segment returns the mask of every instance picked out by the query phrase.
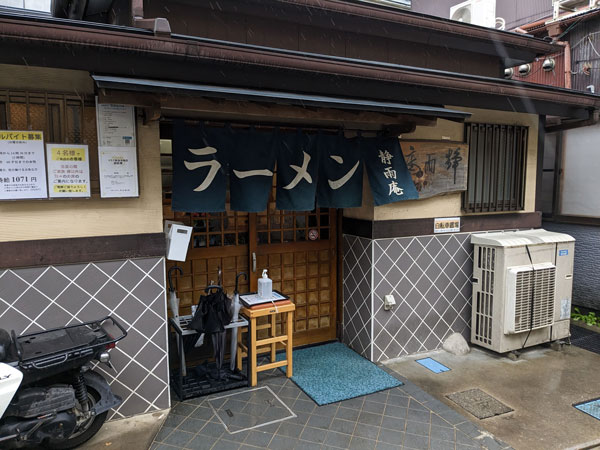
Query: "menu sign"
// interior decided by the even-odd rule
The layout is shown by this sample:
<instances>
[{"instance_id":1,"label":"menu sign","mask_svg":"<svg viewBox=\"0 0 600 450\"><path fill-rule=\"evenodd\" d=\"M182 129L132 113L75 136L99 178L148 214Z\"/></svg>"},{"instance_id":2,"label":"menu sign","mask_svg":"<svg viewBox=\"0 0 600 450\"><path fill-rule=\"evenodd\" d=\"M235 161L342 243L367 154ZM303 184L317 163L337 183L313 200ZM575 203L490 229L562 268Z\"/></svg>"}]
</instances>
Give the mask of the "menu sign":
<instances>
[{"instance_id":1,"label":"menu sign","mask_svg":"<svg viewBox=\"0 0 600 450\"><path fill-rule=\"evenodd\" d=\"M47 198L46 177L43 132L39 131L0 131L0 200L35 199L42 199Z\"/></svg>"},{"instance_id":2,"label":"menu sign","mask_svg":"<svg viewBox=\"0 0 600 450\"><path fill-rule=\"evenodd\" d=\"M99 164L101 193L101 197L105 198L118 197L135 197L139 195L136 149L128 147L104 147L99 149Z\"/></svg>"},{"instance_id":3,"label":"menu sign","mask_svg":"<svg viewBox=\"0 0 600 450\"><path fill-rule=\"evenodd\" d=\"M97 106L97 111L99 142L99 147L136 147L134 106L115 104L98 104Z\"/></svg>"},{"instance_id":4,"label":"menu sign","mask_svg":"<svg viewBox=\"0 0 600 450\"><path fill-rule=\"evenodd\" d=\"M88 145L47 144L47 156L48 178L49 195L51 198L72 197L90 197L90 179Z\"/></svg>"}]
</instances>

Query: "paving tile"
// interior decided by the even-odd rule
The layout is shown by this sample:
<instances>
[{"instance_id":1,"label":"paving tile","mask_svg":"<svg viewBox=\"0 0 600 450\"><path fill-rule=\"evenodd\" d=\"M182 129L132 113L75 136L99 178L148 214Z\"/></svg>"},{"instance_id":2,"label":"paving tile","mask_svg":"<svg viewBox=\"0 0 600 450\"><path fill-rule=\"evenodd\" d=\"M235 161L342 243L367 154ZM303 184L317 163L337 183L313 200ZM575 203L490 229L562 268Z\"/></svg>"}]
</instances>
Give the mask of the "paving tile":
<instances>
[{"instance_id":1,"label":"paving tile","mask_svg":"<svg viewBox=\"0 0 600 450\"><path fill-rule=\"evenodd\" d=\"M471 422L464 422L457 425L456 424L456 428L459 430L464 434L472 438L475 437L479 436L481 433L478 427ZM457 437L458 435L460 433L457 433Z\"/></svg>"},{"instance_id":2,"label":"paving tile","mask_svg":"<svg viewBox=\"0 0 600 450\"><path fill-rule=\"evenodd\" d=\"M244 442L248 435L249 435L249 431L239 431L241 432L231 433L226 433L220 438L240 443Z\"/></svg>"},{"instance_id":3,"label":"paving tile","mask_svg":"<svg viewBox=\"0 0 600 450\"><path fill-rule=\"evenodd\" d=\"M288 437L299 438L302 432L304 427L300 425L291 423L283 422L280 426L278 430L276 435L286 436Z\"/></svg>"},{"instance_id":4,"label":"paving tile","mask_svg":"<svg viewBox=\"0 0 600 450\"><path fill-rule=\"evenodd\" d=\"M294 385L294 389L295 389L298 391L297 398L300 399L308 401L314 401L313 399L301 390Z\"/></svg>"},{"instance_id":5,"label":"paving tile","mask_svg":"<svg viewBox=\"0 0 600 450\"><path fill-rule=\"evenodd\" d=\"M346 420L355 421L358 419L360 412L359 410L347 408L342 406L340 406L337 411L335 417L338 418Z\"/></svg>"},{"instance_id":6,"label":"paving tile","mask_svg":"<svg viewBox=\"0 0 600 450\"><path fill-rule=\"evenodd\" d=\"M429 436L430 432L430 423L416 422L407 420L406 423L406 430L405 428L406 433L409 433L424 436Z\"/></svg>"},{"instance_id":7,"label":"paving tile","mask_svg":"<svg viewBox=\"0 0 600 450\"><path fill-rule=\"evenodd\" d=\"M380 432L380 428L376 426L359 423L357 423L354 432L354 436L369 439L376 440Z\"/></svg>"},{"instance_id":8,"label":"paving tile","mask_svg":"<svg viewBox=\"0 0 600 450\"><path fill-rule=\"evenodd\" d=\"M482 444L486 449L491 450L500 450L505 449L506 445L488 436L487 436L482 439Z\"/></svg>"},{"instance_id":9,"label":"paving tile","mask_svg":"<svg viewBox=\"0 0 600 450\"><path fill-rule=\"evenodd\" d=\"M333 418L335 415L339 407L339 405L335 404L331 404L329 405L317 406L313 413L322 416L329 417Z\"/></svg>"},{"instance_id":10,"label":"paving tile","mask_svg":"<svg viewBox=\"0 0 600 450\"><path fill-rule=\"evenodd\" d=\"M291 409L296 412L297 411L301 412L312 413L315 409L316 405L312 400L310 401L298 399L294 403L292 408Z\"/></svg>"},{"instance_id":11,"label":"paving tile","mask_svg":"<svg viewBox=\"0 0 600 450\"><path fill-rule=\"evenodd\" d=\"M422 422L426 423L430 423L430 417L431 413L428 411L424 411L409 409L407 412L406 419L409 420Z\"/></svg>"},{"instance_id":12,"label":"paving tile","mask_svg":"<svg viewBox=\"0 0 600 450\"><path fill-rule=\"evenodd\" d=\"M306 424L306 425L317 428L325 429L329 429L330 426L333 420L333 418L313 414L309 418Z\"/></svg>"},{"instance_id":13,"label":"paving tile","mask_svg":"<svg viewBox=\"0 0 600 450\"><path fill-rule=\"evenodd\" d=\"M241 450L256 450L257 448L258 447L247 445L249 444L244 444L242 443L239 448ZM214 450L216 450L215 448Z\"/></svg>"},{"instance_id":14,"label":"paving tile","mask_svg":"<svg viewBox=\"0 0 600 450\"><path fill-rule=\"evenodd\" d=\"M396 406L390 405L386 405L384 415L390 417L402 418L402 419L406 418L407 412L407 408Z\"/></svg>"},{"instance_id":15,"label":"paving tile","mask_svg":"<svg viewBox=\"0 0 600 450\"><path fill-rule=\"evenodd\" d=\"M482 447L480 446L471 446L457 443L456 446L456 450L470 450L479 449Z\"/></svg>"},{"instance_id":16,"label":"paving tile","mask_svg":"<svg viewBox=\"0 0 600 450\"><path fill-rule=\"evenodd\" d=\"M454 428L441 427L436 425L431 425L430 435L431 439L436 439L450 441L455 441L455 433Z\"/></svg>"},{"instance_id":17,"label":"paving tile","mask_svg":"<svg viewBox=\"0 0 600 450\"><path fill-rule=\"evenodd\" d=\"M178 447L169 445L167 444L159 444L156 448L156 450L174 450L178 449Z\"/></svg>"},{"instance_id":18,"label":"paving tile","mask_svg":"<svg viewBox=\"0 0 600 450\"><path fill-rule=\"evenodd\" d=\"M455 450L455 443L453 442L439 440L431 439L430 442L430 450Z\"/></svg>"},{"instance_id":19,"label":"paving tile","mask_svg":"<svg viewBox=\"0 0 600 450\"><path fill-rule=\"evenodd\" d=\"M474 439L473 437L468 436L457 429L455 433L456 438L455 439L455 440L457 444L472 445L480 445Z\"/></svg>"},{"instance_id":20,"label":"paving tile","mask_svg":"<svg viewBox=\"0 0 600 450\"><path fill-rule=\"evenodd\" d=\"M361 412L357 420L359 423L363 423L369 425L371 425L380 426L382 421L382 415L378 414L375 414L362 411L364 412Z\"/></svg>"},{"instance_id":21,"label":"paving tile","mask_svg":"<svg viewBox=\"0 0 600 450\"><path fill-rule=\"evenodd\" d=\"M404 448L400 445L396 445L380 442L378 442L376 448L376 450L398 450Z\"/></svg>"},{"instance_id":22,"label":"paving tile","mask_svg":"<svg viewBox=\"0 0 600 450\"><path fill-rule=\"evenodd\" d=\"M331 424L329 428L330 430L351 435L353 434L357 422L342 420L344 419L334 419Z\"/></svg>"},{"instance_id":23,"label":"paving tile","mask_svg":"<svg viewBox=\"0 0 600 450\"><path fill-rule=\"evenodd\" d=\"M163 440L163 444L164 443L182 448L195 437L195 434L178 430L176 430L171 433Z\"/></svg>"},{"instance_id":24,"label":"paving tile","mask_svg":"<svg viewBox=\"0 0 600 450\"><path fill-rule=\"evenodd\" d=\"M280 388L279 392L276 394L280 397L284 397L296 399L298 398L300 391L291 387L284 386Z\"/></svg>"},{"instance_id":25,"label":"paving tile","mask_svg":"<svg viewBox=\"0 0 600 450\"><path fill-rule=\"evenodd\" d=\"M385 403L374 402L367 400L366 400L363 405L362 410L363 411L369 412L377 414L383 414L385 407Z\"/></svg>"},{"instance_id":26,"label":"paving tile","mask_svg":"<svg viewBox=\"0 0 600 450\"><path fill-rule=\"evenodd\" d=\"M390 395L386 403L388 405L393 406L408 407L409 401L409 397L403 396L394 395Z\"/></svg>"},{"instance_id":27,"label":"paving tile","mask_svg":"<svg viewBox=\"0 0 600 450\"><path fill-rule=\"evenodd\" d=\"M301 434L300 439L321 444L325 442L328 432L329 431L310 427L306 426Z\"/></svg>"},{"instance_id":28,"label":"paving tile","mask_svg":"<svg viewBox=\"0 0 600 450\"><path fill-rule=\"evenodd\" d=\"M406 434L403 445L406 448L421 450L428 448L429 441L429 437L415 435L411 434Z\"/></svg>"},{"instance_id":29,"label":"paving tile","mask_svg":"<svg viewBox=\"0 0 600 450\"><path fill-rule=\"evenodd\" d=\"M214 413L212 409L207 407L202 406L198 406L190 416L191 417L196 419L209 420L214 416ZM171 417L171 415L168 416Z\"/></svg>"},{"instance_id":30,"label":"paving tile","mask_svg":"<svg viewBox=\"0 0 600 450\"><path fill-rule=\"evenodd\" d=\"M365 401L377 402L382 403L386 403L388 399L389 394L389 390L383 390L385 391L380 391L366 396Z\"/></svg>"},{"instance_id":31,"label":"paving tile","mask_svg":"<svg viewBox=\"0 0 600 450\"><path fill-rule=\"evenodd\" d=\"M286 422L298 424L303 426L307 424L310 418L315 416L304 412L295 412L296 416L297 417L292 417L285 419Z\"/></svg>"},{"instance_id":32,"label":"paving tile","mask_svg":"<svg viewBox=\"0 0 600 450\"><path fill-rule=\"evenodd\" d=\"M192 450L208 450L212 448L215 443L218 439L218 438L201 434L197 434L185 447Z\"/></svg>"},{"instance_id":33,"label":"paving tile","mask_svg":"<svg viewBox=\"0 0 600 450\"><path fill-rule=\"evenodd\" d=\"M250 445L256 446L257 447L266 448L273 437L272 433L268 433L260 431L251 430L246 437L244 442Z\"/></svg>"},{"instance_id":34,"label":"paving tile","mask_svg":"<svg viewBox=\"0 0 600 450\"><path fill-rule=\"evenodd\" d=\"M232 441L222 438L215 443L213 450L237 450L241 447L241 443Z\"/></svg>"},{"instance_id":35,"label":"paving tile","mask_svg":"<svg viewBox=\"0 0 600 450\"><path fill-rule=\"evenodd\" d=\"M179 430L185 431L193 433L197 433L206 425L207 421L188 417L176 428Z\"/></svg>"},{"instance_id":36,"label":"paving tile","mask_svg":"<svg viewBox=\"0 0 600 450\"><path fill-rule=\"evenodd\" d=\"M175 428L165 427L163 426L156 435L154 440L157 442L162 442L174 429Z\"/></svg>"},{"instance_id":37,"label":"paving tile","mask_svg":"<svg viewBox=\"0 0 600 450\"><path fill-rule=\"evenodd\" d=\"M378 441L390 444L397 445L402 445L405 435L405 433L401 431L397 431L384 429L381 429L378 439Z\"/></svg>"},{"instance_id":38,"label":"paving tile","mask_svg":"<svg viewBox=\"0 0 600 450\"><path fill-rule=\"evenodd\" d=\"M404 431L405 429L405 419L400 419L400 418L384 416L382 422L381 427L384 428L399 431Z\"/></svg>"},{"instance_id":39,"label":"paving tile","mask_svg":"<svg viewBox=\"0 0 600 450\"><path fill-rule=\"evenodd\" d=\"M436 425L446 427L452 427L454 426L438 415L436 414L432 414L431 417L431 421L432 425Z\"/></svg>"},{"instance_id":40,"label":"paving tile","mask_svg":"<svg viewBox=\"0 0 600 450\"><path fill-rule=\"evenodd\" d=\"M175 428L181 424L185 418L183 416L173 415L169 414L163 424L163 427L166 427Z\"/></svg>"},{"instance_id":41,"label":"paving tile","mask_svg":"<svg viewBox=\"0 0 600 450\"><path fill-rule=\"evenodd\" d=\"M320 450L322 446L321 444L300 440L296 445L293 450Z\"/></svg>"},{"instance_id":42,"label":"paving tile","mask_svg":"<svg viewBox=\"0 0 600 450\"><path fill-rule=\"evenodd\" d=\"M411 398L409 404L408 409L411 410L425 411L428 412L432 410L421 403Z\"/></svg>"},{"instance_id":43,"label":"paving tile","mask_svg":"<svg viewBox=\"0 0 600 450\"><path fill-rule=\"evenodd\" d=\"M184 403L179 403L172 408L171 407L170 414L173 414L185 416L189 416L196 408L196 407L197 406Z\"/></svg>"},{"instance_id":44,"label":"paving tile","mask_svg":"<svg viewBox=\"0 0 600 450\"><path fill-rule=\"evenodd\" d=\"M292 438L285 436L281 436L275 435L271 441L268 446L269 449L278 450L289 450L294 448L294 447L299 441L298 439Z\"/></svg>"},{"instance_id":45,"label":"paving tile","mask_svg":"<svg viewBox=\"0 0 600 450\"><path fill-rule=\"evenodd\" d=\"M377 442L376 441L354 436L349 444L348 449L353 450L374 450L376 446Z\"/></svg>"},{"instance_id":46,"label":"paving tile","mask_svg":"<svg viewBox=\"0 0 600 450\"><path fill-rule=\"evenodd\" d=\"M200 433L206 435L218 438L225 432L225 429L223 425L219 423L212 422L208 422L200 431Z\"/></svg>"},{"instance_id":47,"label":"paving tile","mask_svg":"<svg viewBox=\"0 0 600 450\"><path fill-rule=\"evenodd\" d=\"M447 411L449 412L439 413L438 415L453 425L457 425L461 423L468 421L465 417L458 413L454 411Z\"/></svg>"},{"instance_id":48,"label":"paving tile","mask_svg":"<svg viewBox=\"0 0 600 450\"><path fill-rule=\"evenodd\" d=\"M329 446L331 446L344 449L348 448L351 438L351 436L346 434L340 433L333 431L329 431L326 438L324 443Z\"/></svg>"},{"instance_id":49,"label":"paving tile","mask_svg":"<svg viewBox=\"0 0 600 450\"><path fill-rule=\"evenodd\" d=\"M358 397L342 401L340 405L341 406L348 408L352 408L361 409L365 399L364 395L360 397Z\"/></svg>"}]
</instances>

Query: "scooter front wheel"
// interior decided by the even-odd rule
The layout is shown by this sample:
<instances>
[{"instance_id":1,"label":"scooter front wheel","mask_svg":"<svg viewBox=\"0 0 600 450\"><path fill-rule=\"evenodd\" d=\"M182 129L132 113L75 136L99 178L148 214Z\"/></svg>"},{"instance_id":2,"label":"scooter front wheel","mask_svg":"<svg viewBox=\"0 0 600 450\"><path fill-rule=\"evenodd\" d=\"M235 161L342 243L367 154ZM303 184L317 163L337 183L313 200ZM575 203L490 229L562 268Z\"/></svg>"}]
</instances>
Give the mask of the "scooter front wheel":
<instances>
[{"instance_id":1,"label":"scooter front wheel","mask_svg":"<svg viewBox=\"0 0 600 450\"><path fill-rule=\"evenodd\" d=\"M75 448L86 442L94 436L100 429L106 420L109 411L92 417L79 426L81 427L67 439L63 439L57 440L53 439L45 442L44 448L51 450L67 450ZM92 407L100 400L100 396L90 385L86 386L90 405Z\"/></svg>"}]
</instances>

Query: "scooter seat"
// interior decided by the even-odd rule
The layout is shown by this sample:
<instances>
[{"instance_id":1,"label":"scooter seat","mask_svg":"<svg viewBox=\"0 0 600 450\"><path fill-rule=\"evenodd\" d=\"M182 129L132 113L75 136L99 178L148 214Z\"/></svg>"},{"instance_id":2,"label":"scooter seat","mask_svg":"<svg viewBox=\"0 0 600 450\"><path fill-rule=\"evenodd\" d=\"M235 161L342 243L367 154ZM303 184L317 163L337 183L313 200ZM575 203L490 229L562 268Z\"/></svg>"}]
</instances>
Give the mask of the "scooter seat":
<instances>
[{"instance_id":1,"label":"scooter seat","mask_svg":"<svg viewBox=\"0 0 600 450\"><path fill-rule=\"evenodd\" d=\"M14 343L11 337L10 333L3 329L0 329L0 362L4 362L13 360L14 355Z\"/></svg>"}]
</instances>

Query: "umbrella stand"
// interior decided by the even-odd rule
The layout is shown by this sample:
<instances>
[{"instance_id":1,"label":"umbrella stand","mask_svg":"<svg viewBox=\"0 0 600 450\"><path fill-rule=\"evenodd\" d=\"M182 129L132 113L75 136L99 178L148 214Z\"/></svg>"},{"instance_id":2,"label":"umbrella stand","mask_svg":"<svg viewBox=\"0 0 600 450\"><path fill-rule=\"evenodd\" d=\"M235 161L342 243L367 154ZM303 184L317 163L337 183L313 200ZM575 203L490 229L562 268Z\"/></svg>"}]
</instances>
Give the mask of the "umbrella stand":
<instances>
[{"instance_id":1,"label":"umbrella stand","mask_svg":"<svg viewBox=\"0 0 600 450\"><path fill-rule=\"evenodd\" d=\"M248 280L248 276L245 272L241 272L236 275L235 284L234 297L233 301L234 303L234 313L232 319L233 323L239 320L239 311L241 307L240 303L239 292L239 280L240 276L243 276L245 280ZM238 328L232 328L231 343L230 353L231 357L230 363L230 367L231 373L235 371L236 356L237 352L238 332Z\"/></svg>"}]
</instances>

